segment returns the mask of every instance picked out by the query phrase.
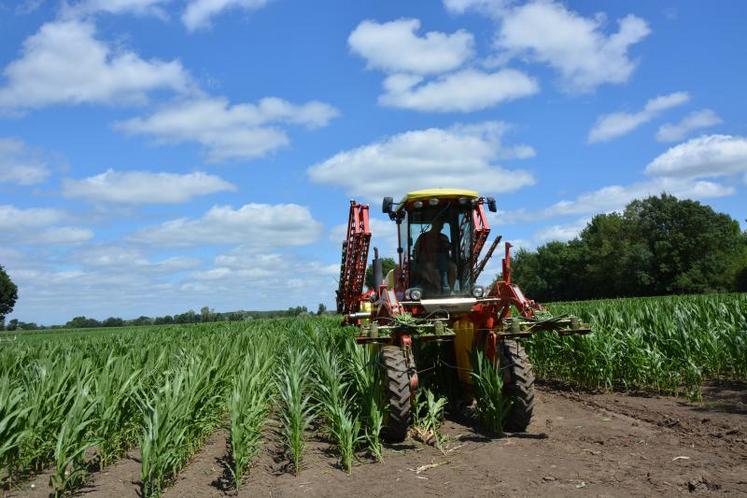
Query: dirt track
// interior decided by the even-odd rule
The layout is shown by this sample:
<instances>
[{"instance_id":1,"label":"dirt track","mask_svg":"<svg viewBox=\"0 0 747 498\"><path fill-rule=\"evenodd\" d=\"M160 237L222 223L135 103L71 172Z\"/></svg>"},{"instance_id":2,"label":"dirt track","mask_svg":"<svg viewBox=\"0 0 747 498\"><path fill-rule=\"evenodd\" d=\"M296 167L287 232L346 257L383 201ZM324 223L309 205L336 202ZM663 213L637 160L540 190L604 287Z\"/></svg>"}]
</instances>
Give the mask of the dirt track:
<instances>
[{"instance_id":1,"label":"dirt track","mask_svg":"<svg viewBox=\"0 0 747 498\"><path fill-rule=\"evenodd\" d=\"M747 496L747 391L744 385L707 388L704 404L693 404L667 397L642 397L617 394L580 394L540 387L535 417L528 433L495 440L487 439L471 427L447 420L444 430L449 437L445 453L414 441L386 449L383 463L360 462L349 476L339 470L326 442L312 442L306 451L305 468L298 478L285 472L275 444L269 440L238 496L566 496L643 496L685 494ZM222 460L226 452L225 431L215 432L172 487L165 492L165 497L193 497L222 496L235 493L222 491L225 470ZM92 485L80 493L90 497L137 496L139 469L136 453L94 476ZM45 496L43 475L34 480L35 489L16 492L17 496Z\"/></svg>"}]
</instances>

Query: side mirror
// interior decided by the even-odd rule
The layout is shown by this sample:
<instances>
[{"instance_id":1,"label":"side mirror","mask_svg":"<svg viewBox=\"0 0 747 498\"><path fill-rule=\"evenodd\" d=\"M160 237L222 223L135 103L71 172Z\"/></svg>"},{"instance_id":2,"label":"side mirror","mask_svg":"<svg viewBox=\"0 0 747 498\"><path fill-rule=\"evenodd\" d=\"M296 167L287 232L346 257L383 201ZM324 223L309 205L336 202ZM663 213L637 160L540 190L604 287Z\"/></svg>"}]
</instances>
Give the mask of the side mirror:
<instances>
[{"instance_id":1,"label":"side mirror","mask_svg":"<svg viewBox=\"0 0 747 498\"><path fill-rule=\"evenodd\" d=\"M392 214L393 198L391 197L384 197L382 205L382 212L385 214Z\"/></svg>"},{"instance_id":2,"label":"side mirror","mask_svg":"<svg viewBox=\"0 0 747 498\"><path fill-rule=\"evenodd\" d=\"M487 197L487 202L489 211L492 212L497 212L497 208L495 199L492 197Z\"/></svg>"}]
</instances>

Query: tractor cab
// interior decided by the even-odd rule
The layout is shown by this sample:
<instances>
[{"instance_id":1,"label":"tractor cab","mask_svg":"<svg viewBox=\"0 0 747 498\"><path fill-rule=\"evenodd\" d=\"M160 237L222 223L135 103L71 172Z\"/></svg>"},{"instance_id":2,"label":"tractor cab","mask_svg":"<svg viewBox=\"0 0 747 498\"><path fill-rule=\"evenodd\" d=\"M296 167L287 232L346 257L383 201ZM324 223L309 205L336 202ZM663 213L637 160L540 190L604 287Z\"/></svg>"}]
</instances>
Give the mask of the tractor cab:
<instances>
[{"instance_id":1,"label":"tractor cab","mask_svg":"<svg viewBox=\"0 0 747 498\"><path fill-rule=\"evenodd\" d=\"M491 198L483 198L473 191L454 189L430 189L408 193L396 206L390 197L384 199L382 210L398 225L399 276L395 281L395 287L400 299L416 301L423 299L435 299L449 297L482 297L484 289L476 285L474 271L478 254L487 237L488 228L483 207L486 203L491 211L495 211L495 201Z\"/></svg>"}]
</instances>

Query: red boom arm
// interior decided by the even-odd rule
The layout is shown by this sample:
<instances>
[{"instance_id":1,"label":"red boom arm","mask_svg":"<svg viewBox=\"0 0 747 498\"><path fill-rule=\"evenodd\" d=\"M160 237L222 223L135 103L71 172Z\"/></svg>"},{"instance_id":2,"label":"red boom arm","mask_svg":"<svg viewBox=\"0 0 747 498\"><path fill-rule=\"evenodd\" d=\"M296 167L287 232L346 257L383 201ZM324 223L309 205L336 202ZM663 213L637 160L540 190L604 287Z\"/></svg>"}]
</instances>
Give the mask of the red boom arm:
<instances>
[{"instance_id":1,"label":"red boom arm","mask_svg":"<svg viewBox=\"0 0 747 498\"><path fill-rule=\"evenodd\" d=\"M337 309L338 313L346 315L359 311L365 277L368 253L371 234L369 226L369 205L361 205L351 200L346 238L342 245L342 258L337 296Z\"/></svg>"}]
</instances>

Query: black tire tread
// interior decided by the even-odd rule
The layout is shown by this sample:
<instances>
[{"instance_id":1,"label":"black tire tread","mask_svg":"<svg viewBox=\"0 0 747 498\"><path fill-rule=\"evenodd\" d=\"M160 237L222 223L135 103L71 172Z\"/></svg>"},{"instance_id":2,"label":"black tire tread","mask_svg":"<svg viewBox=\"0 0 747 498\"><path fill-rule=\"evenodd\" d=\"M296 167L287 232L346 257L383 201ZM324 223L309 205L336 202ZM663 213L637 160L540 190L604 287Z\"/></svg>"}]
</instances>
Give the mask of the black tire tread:
<instances>
[{"instance_id":1,"label":"black tire tread","mask_svg":"<svg viewBox=\"0 0 747 498\"><path fill-rule=\"evenodd\" d=\"M534 386L535 377L531 363L525 349L515 340L505 340L500 345L500 366L505 369L503 390L505 395L510 397L513 402L504 422L504 429L509 432L525 432L532 418L535 401Z\"/></svg>"},{"instance_id":2,"label":"black tire tread","mask_svg":"<svg viewBox=\"0 0 747 498\"><path fill-rule=\"evenodd\" d=\"M383 374L384 392L388 406L388 411L384 436L388 442L402 442L406 438L409 427L411 415L411 399L410 380L404 354L401 347L389 345L382 348L381 356L383 365Z\"/></svg>"}]
</instances>

